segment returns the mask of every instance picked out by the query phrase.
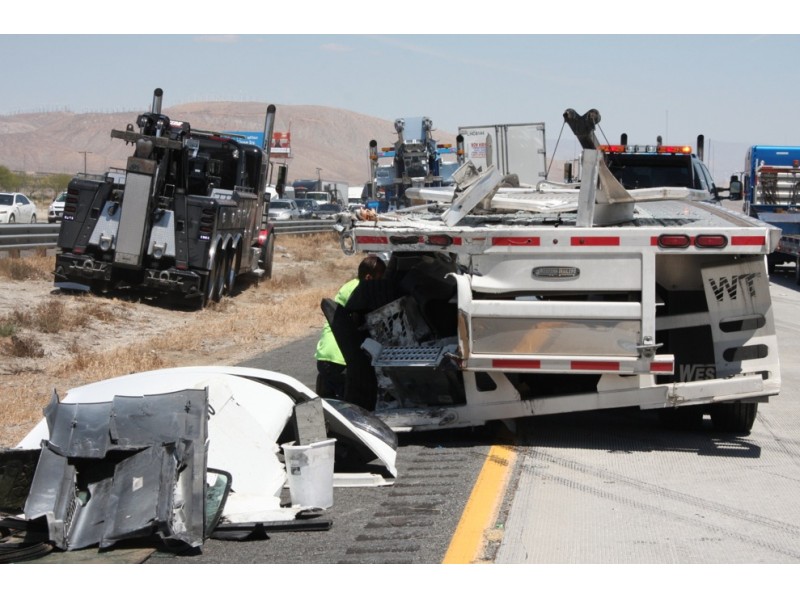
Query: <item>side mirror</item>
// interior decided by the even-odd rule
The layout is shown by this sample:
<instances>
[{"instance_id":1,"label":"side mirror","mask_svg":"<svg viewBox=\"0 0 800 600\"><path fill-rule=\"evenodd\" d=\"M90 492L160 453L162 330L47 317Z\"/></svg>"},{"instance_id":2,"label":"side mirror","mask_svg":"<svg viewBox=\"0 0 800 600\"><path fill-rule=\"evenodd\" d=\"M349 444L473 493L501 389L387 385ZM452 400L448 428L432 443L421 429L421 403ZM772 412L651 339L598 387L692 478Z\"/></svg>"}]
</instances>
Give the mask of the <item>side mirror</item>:
<instances>
[{"instance_id":1,"label":"side mirror","mask_svg":"<svg viewBox=\"0 0 800 600\"><path fill-rule=\"evenodd\" d=\"M204 534L205 538L209 538L219 522L231 488L232 480L231 474L222 470L207 468L206 485L206 495L204 529Z\"/></svg>"}]
</instances>

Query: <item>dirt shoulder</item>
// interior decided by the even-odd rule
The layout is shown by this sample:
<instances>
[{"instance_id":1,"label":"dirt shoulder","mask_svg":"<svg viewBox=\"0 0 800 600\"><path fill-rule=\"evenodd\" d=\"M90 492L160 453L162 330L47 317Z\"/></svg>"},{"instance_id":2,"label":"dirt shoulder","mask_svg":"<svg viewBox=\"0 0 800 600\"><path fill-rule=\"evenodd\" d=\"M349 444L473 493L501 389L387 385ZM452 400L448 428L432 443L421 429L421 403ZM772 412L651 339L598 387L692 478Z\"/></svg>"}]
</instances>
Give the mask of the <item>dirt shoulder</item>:
<instances>
[{"instance_id":1,"label":"dirt shoulder","mask_svg":"<svg viewBox=\"0 0 800 600\"><path fill-rule=\"evenodd\" d=\"M319 308L320 299L333 296L340 285L355 274L359 258L342 254L333 235L284 237L278 240L272 280L241 282L233 296L199 312L123 295L103 297L88 294L64 292L54 287L48 273L48 258L35 258L30 269L35 279L13 279L0 271L0 376L2 383L0 402L0 447L13 447L40 419L54 389L62 397L73 387L116 376L153 369L207 364L232 365L320 330L324 319Z\"/></svg>"}]
</instances>

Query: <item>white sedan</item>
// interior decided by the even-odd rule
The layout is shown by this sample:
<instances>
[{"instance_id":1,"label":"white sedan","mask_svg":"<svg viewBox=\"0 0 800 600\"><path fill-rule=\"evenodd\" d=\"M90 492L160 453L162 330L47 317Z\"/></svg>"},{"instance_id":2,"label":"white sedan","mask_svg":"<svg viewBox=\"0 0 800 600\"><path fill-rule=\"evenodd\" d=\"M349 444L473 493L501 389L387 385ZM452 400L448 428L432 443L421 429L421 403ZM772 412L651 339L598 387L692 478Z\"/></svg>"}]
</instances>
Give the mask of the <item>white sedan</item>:
<instances>
[{"instance_id":1,"label":"white sedan","mask_svg":"<svg viewBox=\"0 0 800 600\"><path fill-rule=\"evenodd\" d=\"M36 208L33 202L23 194L19 193L0 193L0 223L6 223L10 224L19 223L36 223Z\"/></svg>"}]
</instances>

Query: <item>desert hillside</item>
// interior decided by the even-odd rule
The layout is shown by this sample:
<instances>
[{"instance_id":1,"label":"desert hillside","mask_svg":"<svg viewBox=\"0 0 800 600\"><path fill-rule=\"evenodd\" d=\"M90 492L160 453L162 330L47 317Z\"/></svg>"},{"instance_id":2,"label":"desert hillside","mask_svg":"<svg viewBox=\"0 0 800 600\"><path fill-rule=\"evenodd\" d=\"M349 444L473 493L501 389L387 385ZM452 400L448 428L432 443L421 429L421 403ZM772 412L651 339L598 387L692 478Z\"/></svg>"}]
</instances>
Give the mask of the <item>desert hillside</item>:
<instances>
[{"instance_id":1,"label":"desert hillside","mask_svg":"<svg viewBox=\"0 0 800 600\"><path fill-rule=\"evenodd\" d=\"M128 123L135 123L138 112L99 113L44 112L0 116L0 164L15 171L58 173L73 173L83 171L85 161L87 172L100 173L111 167L124 167L131 150L123 141L109 137L112 129L124 129ZM324 179L347 182L352 185L361 185L368 177L368 143L375 138L380 146L390 145L396 138L393 122L340 109L319 106L277 105L275 131L291 131L292 157L289 161L289 179L316 178L318 174ZM204 102L162 107L162 112L174 120L188 121L194 128L221 131L263 131L266 104L251 102ZM455 134L436 131L435 136L438 142L454 143ZM431 117L436 125L436 115L426 115Z\"/></svg>"}]
</instances>

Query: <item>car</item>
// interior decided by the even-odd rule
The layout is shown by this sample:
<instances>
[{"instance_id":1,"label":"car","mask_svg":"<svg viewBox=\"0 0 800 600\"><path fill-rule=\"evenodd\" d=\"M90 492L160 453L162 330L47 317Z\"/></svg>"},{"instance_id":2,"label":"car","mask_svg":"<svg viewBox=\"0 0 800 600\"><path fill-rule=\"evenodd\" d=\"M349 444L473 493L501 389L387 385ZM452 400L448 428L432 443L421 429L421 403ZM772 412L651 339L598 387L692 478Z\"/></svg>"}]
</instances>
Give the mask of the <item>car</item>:
<instances>
[{"instance_id":1,"label":"car","mask_svg":"<svg viewBox=\"0 0 800 600\"><path fill-rule=\"evenodd\" d=\"M57 195L56 197L50 205L48 211L48 223L53 223L60 222L62 219L67 194L66 190Z\"/></svg>"},{"instance_id":2,"label":"car","mask_svg":"<svg viewBox=\"0 0 800 600\"><path fill-rule=\"evenodd\" d=\"M33 202L23 194L19 193L0 193L0 223L6 223L10 224L19 223L36 223L36 208Z\"/></svg>"},{"instance_id":3,"label":"car","mask_svg":"<svg viewBox=\"0 0 800 600\"><path fill-rule=\"evenodd\" d=\"M344 211L338 204L328 203L323 204L319 204L316 210L312 214L312 218L317 219L334 219L337 214L338 214Z\"/></svg>"},{"instance_id":4,"label":"car","mask_svg":"<svg viewBox=\"0 0 800 600\"><path fill-rule=\"evenodd\" d=\"M268 215L270 219L278 221L287 220L294 220L300 218L300 210L294 200L284 199L270 201Z\"/></svg>"},{"instance_id":5,"label":"car","mask_svg":"<svg viewBox=\"0 0 800 600\"><path fill-rule=\"evenodd\" d=\"M306 219L310 219L318 207L318 203L314 199L308 198L303 198L301 199L295 199L296 204L300 210L300 218Z\"/></svg>"}]
</instances>

